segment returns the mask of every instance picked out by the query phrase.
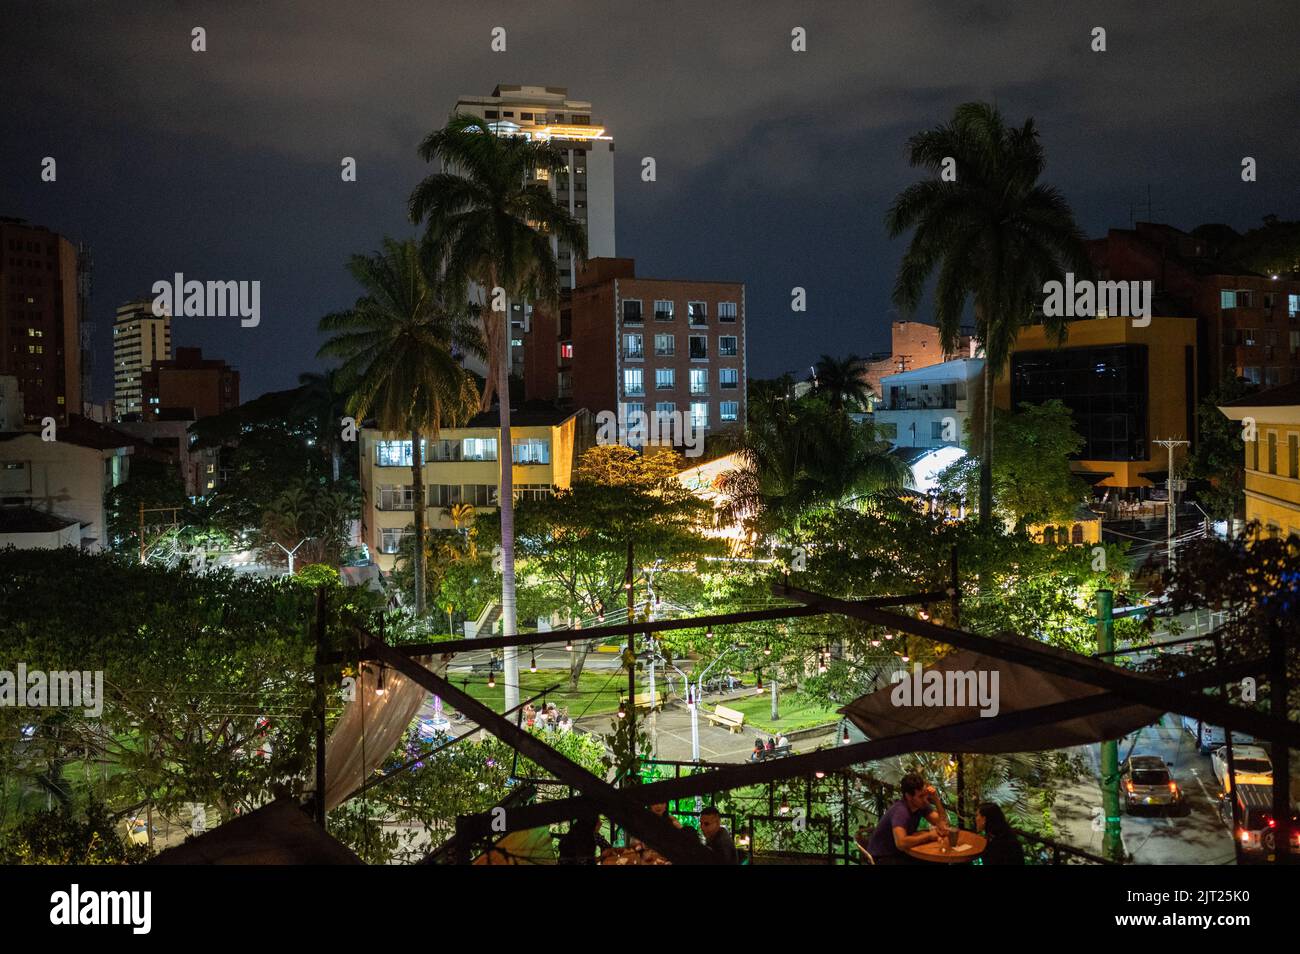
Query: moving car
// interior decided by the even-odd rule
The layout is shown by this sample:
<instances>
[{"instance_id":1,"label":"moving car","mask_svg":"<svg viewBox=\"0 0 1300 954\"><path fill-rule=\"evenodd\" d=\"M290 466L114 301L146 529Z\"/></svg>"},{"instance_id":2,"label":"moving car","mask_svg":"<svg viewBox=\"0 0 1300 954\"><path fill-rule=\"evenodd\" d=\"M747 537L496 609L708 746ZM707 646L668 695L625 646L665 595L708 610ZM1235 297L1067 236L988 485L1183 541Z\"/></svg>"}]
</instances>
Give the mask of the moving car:
<instances>
[{"instance_id":1,"label":"moving car","mask_svg":"<svg viewBox=\"0 0 1300 954\"><path fill-rule=\"evenodd\" d=\"M1172 778L1165 762L1158 757L1139 755L1128 758L1120 769L1120 794L1126 813L1131 813L1138 807L1162 807L1167 809L1181 806L1183 796L1178 785Z\"/></svg>"},{"instance_id":2,"label":"moving car","mask_svg":"<svg viewBox=\"0 0 1300 954\"><path fill-rule=\"evenodd\" d=\"M1272 801L1272 785L1247 784L1243 781L1237 785L1234 792L1220 804L1226 821L1231 821L1233 800L1237 802L1239 821L1233 834L1239 845L1243 860L1264 861L1273 859L1276 843ZM1300 854L1300 814L1293 814L1290 847L1291 854Z\"/></svg>"},{"instance_id":3,"label":"moving car","mask_svg":"<svg viewBox=\"0 0 1300 954\"><path fill-rule=\"evenodd\" d=\"M1235 768L1235 783L1240 784L1253 784L1271 786L1273 771L1271 761L1267 752L1261 746L1237 744L1234 740L1233 749L1233 759ZM1214 773L1225 793L1230 792L1234 779L1229 777L1227 745L1214 750L1211 757Z\"/></svg>"},{"instance_id":4,"label":"moving car","mask_svg":"<svg viewBox=\"0 0 1300 954\"><path fill-rule=\"evenodd\" d=\"M1203 754L1209 754L1221 746L1225 745L1227 740L1223 728L1203 723L1197 718L1190 716L1182 716L1183 727L1194 739L1199 737L1199 751ZM1233 736L1234 745L1238 743L1251 743L1255 742L1254 737L1234 729Z\"/></svg>"}]
</instances>

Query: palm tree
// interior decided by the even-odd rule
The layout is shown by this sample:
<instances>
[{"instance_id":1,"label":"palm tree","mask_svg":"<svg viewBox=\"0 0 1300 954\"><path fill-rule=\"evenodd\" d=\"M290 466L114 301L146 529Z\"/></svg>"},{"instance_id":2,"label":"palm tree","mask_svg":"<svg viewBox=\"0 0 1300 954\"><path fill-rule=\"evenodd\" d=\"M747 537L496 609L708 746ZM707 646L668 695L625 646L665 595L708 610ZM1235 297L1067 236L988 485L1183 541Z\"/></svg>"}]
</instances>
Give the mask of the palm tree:
<instances>
[{"instance_id":1,"label":"palm tree","mask_svg":"<svg viewBox=\"0 0 1300 954\"><path fill-rule=\"evenodd\" d=\"M843 410L834 410L821 398L790 399L786 396L783 378L775 382L755 382L749 393L747 424L739 450L742 466L721 476L720 488L729 501L720 518L725 522L752 521L762 532L788 532L796 528L802 515L819 508L837 506L881 491L903 488L909 473L904 462L890 454L889 442L877 438L871 425L857 423Z\"/></svg>"},{"instance_id":2,"label":"palm tree","mask_svg":"<svg viewBox=\"0 0 1300 954\"><path fill-rule=\"evenodd\" d=\"M422 438L436 439L441 426L459 424L472 415L476 400L474 381L452 354L453 348L481 348L470 315L452 289L428 272L416 242L385 239L381 251L372 256L353 255L347 267L366 293L348 310L321 318L320 330L334 333L317 354L345 359L338 370L348 394L347 410L359 419L373 415L381 431L411 435L415 548L415 613L423 616L425 604L425 498Z\"/></svg>"},{"instance_id":3,"label":"palm tree","mask_svg":"<svg viewBox=\"0 0 1300 954\"><path fill-rule=\"evenodd\" d=\"M502 554L502 623L505 636L517 633L515 589L513 485L509 387L511 349L510 300L558 307L559 271L551 241L557 240L573 251L575 262L586 254L586 231L553 196L546 182L536 179L541 170L549 177L565 171L565 154L545 142L497 134L479 117L459 114L422 141L419 154L427 161L439 160L441 171L425 177L412 192L408 206L412 222L426 222L424 252L453 282L477 284L481 300L489 368L481 398L481 410L489 410L494 392L498 399L500 419L500 495ZM505 707L518 705L518 653L513 646L505 652Z\"/></svg>"},{"instance_id":4,"label":"palm tree","mask_svg":"<svg viewBox=\"0 0 1300 954\"><path fill-rule=\"evenodd\" d=\"M816 363L814 370L814 393L824 395L832 410L839 411L847 408L853 410L866 410L871 389L865 378L863 359L852 353L841 360L824 353Z\"/></svg>"},{"instance_id":5,"label":"palm tree","mask_svg":"<svg viewBox=\"0 0 1300 954\"><path fill-rule=\"evenodd\" d=\"M966 103L957 108L951 121L908 139L909 162L936 175L904 188L888 211L885 224L891 238L914 230L896 278L893 296L898 306L914 312L933 273L937 273L934 295L935 318L944 351L956 352L966 301L973 298L975 326L985 357L979 511L982 527L992 525L993 382L1006 366L1019 329L1031 320L1046 281L1059 280L1067 269L1082 277L1092 274L1082 234L1063 195L1038 181L1045 167L1045 155L1032 118L1019 127L1007 127L998 109L987 103ZM1065 319L1044 318L1048 332L1063 342L1066 332ZM945 181L941 174L950 161L955 162L955 181Z\"/></svg>"},{"instance_id":6,"label":"palm tree","mask_svg":"<svg viewBox=\"0 0 1300 954\"><path fill-rule=\"evenodd\" d=\"M300 374L298 396L293 408L293 412L308 422L315 434L315 439L324 454L328 455L332 483L340 480L340 457L341 443L340 420L346 414L347 396L342 392L338 369L331 368L324 373L306 372Z\"/></svg>"}]
</instances>

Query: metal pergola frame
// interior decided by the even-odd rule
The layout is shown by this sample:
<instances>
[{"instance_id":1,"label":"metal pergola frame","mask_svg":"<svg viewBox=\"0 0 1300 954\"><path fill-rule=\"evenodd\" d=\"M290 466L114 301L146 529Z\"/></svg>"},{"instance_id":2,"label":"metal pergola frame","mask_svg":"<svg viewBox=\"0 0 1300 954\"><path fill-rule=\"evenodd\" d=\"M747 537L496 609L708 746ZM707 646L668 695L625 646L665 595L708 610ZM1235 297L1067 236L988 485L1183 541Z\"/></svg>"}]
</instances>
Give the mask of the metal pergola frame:
<instances>
[{"instance_id":1,"label":"metal pergola frame","mask_svg":"<svg viewBox=\"0 0 1300 954\"><path fill-rule=\"evenodd\" d=\"M714 863L714 857L692 836L651 813L646 805L846 768L852 765L920 751L961 752L965 743L1134 705L1150 706L1196 717L1269 740L1279 747L1300 747L1300 725L1210 698L1203 691L1232 679L1278 672L1277 646L1267 659L1247 660L1172 681L1116 668L1102 660L1016 637L982 635L892 612L892 607L960 599L957 590L851 601L791 586L787 581L773 585L773 595L796 601L795 605L682 619L636 622L593 628L393 646L363 631L359 659L380 661L452 703L477 724L582 793L569 798L511 808L504 820L490 812L459 816L452 855L465 862L474 843L503 833L572 820L586 812L599 811L677 863ZM740 763L687 777L616 789L417 662L414 657L498 648L545 645L577 639L605 639L636 634L812 616L839 615L1069 678L1101 690L1098 694L949 725L757 763ZM1290 812L1278 820L1278 863L1289 863ZM1290 778L1286 772L1275 778L1275 802L1289 805ZM322 663L358 659L355 653L320 654Z\"/></svg>"}]
</instances>

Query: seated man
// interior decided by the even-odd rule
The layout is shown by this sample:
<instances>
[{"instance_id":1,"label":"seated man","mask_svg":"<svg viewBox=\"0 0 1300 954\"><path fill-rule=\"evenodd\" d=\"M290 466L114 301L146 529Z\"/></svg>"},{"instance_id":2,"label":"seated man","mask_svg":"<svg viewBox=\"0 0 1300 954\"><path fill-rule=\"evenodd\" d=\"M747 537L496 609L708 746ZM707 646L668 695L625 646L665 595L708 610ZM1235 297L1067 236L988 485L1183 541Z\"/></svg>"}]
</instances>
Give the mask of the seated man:
<instances>
[{"instance_id":1,"label":"seated man","mask_svg":"<svg viewBox=\"0 0 1300 954\"><path fill-rule=\"evenodd\" d=\"M912 860L903 849L924 844L946 836L948 825L946 813L943 809L936 790L915 773L908 773L901 781L902 798L894 803L882 816L867 845L867 850L877 864L905 864ZM924 817L930 824L932 829L918 833L919 820Z\"/></svg>"},{"instance_id":2,"label":"seated man","mask_svg":"<svg viewBox=\"0 0 1300 954\"><path fill-rule=\"evenodd\" d=\"M702 811L700 818L700 830L707 848L716 855L720 863L732 865L738 864L738 858L732 837L728 830L721 825L721 817L717 807L709 806Z\"/></svg>"}]
</instances>

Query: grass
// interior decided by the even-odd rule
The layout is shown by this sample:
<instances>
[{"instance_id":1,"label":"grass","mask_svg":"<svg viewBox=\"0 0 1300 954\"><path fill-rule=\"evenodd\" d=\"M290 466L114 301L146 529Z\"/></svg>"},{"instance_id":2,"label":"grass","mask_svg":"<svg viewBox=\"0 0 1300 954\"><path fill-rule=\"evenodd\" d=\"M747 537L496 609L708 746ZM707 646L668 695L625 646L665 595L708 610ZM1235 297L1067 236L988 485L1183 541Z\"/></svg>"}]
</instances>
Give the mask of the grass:
<instances>
[{"instance_id":1,"label":"grass","mask_svg":"<svg viewBox=\"0 0 1300 954\"><path fill-rule=\"evenodd\" d=\"M827 708L798 694L783 695L778 698L778 708L781 718L775 721L770 718L771 707L770 692L765 692L724 703L728 707L746 714L745 726L768 732L789 731L838 722L841 717L834 709Z\"/></svg>"},{"instance_id":2,"label":"grass","mask_svg":"<svg viewBox=\"0 0 1300 954\"><path fill-rule=\"evenodd\" d=\"M626 698L627 678L625 669L603 672L581 672L577 692L569 692L569 670L540 670L535 673L529 672L525 664L520 671L520 700L524 700L558 683L559 689L547 694L545 702L568 709L571 717L575 719L584 714L588 716L616 712L621 698ZM470 675L466 691L476 699L501 712L504 707L504 675L497 672L495 688L488 688L486 674ZM460 680L453 676L453 683L459 686Z\"/></svg>"}]
</instances>

